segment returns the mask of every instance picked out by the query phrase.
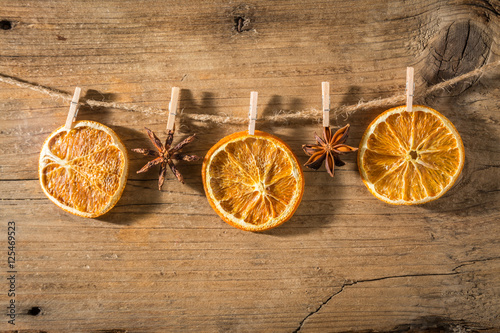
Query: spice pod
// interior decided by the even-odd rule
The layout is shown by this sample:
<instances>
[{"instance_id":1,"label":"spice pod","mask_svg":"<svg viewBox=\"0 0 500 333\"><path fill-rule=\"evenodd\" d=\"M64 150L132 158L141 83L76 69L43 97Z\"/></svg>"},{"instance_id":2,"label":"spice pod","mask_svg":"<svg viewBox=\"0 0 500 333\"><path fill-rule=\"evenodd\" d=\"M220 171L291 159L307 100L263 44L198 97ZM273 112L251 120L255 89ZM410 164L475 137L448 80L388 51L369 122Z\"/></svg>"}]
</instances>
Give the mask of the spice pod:
<instances>
[{"instance_id":1,"label":"spice pod","mask_svg":"<svg viewBox=\"0 0 500 333\"><path fill-rule=\"evenodd\" d=\"M158 189L161 191L163 185L167 174L168 169L170 169L180 183L184 184L184 179L174 161L186 161L190 162L200 160L199 156L182 153L182 149L194 140L196 135L195 133L174 146L173 142L175 131L175 117L177 113L177 109L180 91L179 87L172 87L171 100L169 104L169 114L166 127L167 131L167 138L164 145L154 132L147 128L145 128L149 138L154 146L156 150L153 150L145 148L136 148L131 150L149 157L154 157L154 159L148 162L144 167L137 171L137 173L141 173L149 171L153 167L159 164L160 168L159 172Z\"/></svg>"},{"instance_id":2,"label":"spice pod","mask_svg":"<svg viewBox=\"0 0 500 333\"><path fill-rule=\"evenodd\" d=\"M340 159L340 155L357 151L357 148L352 147L345 144L349 133L350 125L348 124L337 131L333 135L330 126L330 86L328 82L322 82L322 97L323 119L323 137L321 138L315 133L316 144L306 144L302 146L305 153L310 157L305 164L305 166L311 169L318 170L324 162L326 170L331 177L334 177L334 166L340 167L346 164Z\"/></svg>"}]
</instances>

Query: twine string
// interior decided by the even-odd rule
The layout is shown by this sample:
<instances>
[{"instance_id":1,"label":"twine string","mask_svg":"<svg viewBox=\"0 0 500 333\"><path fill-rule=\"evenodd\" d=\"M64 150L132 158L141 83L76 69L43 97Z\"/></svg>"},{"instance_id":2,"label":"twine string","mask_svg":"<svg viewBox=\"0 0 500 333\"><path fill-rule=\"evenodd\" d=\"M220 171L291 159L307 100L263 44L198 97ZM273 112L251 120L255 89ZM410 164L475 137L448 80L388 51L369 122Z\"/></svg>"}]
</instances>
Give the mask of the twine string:
<instances>
[{"instance_id":1,"label":"twine string","mask_svg":"<svg viewBox=\"0 0 500 333\"><path fill-rule=\"evenodd\" d=\"M353 105L341 106L333 110L330 117L336 118L343 114L347 117L356 112L362 110L393 106L404 103L406 97L404 93L384 98L375 99L365 102L361 101ZM32 83L27 81L2 74L0 74L0 82L32 90L49 96L56 99L60 99L64 101L71 101L72 95L60 90ZM84 97L80 99L80 105L85 104L91 107L100 107L116 109L153 115L167 115L168 113L158 108L104 101L100 101ZM313 109L289 113L281 111L273 115L265 116L257 120L274 123L287 123L295 121L313 120L315 119L319 120L322 116L322 111ZM459 82L479 75L500 65L500 61L496 61L482 66L476 69L448 80L441 82L430 87L417 96L421 98L449 87ZM179 116L196 121L205 122L214 122L220 124L231 124L235 125L246 124L249 120L245 117L239 117L222 115L204 114L191 114L183 113Z\"/></svg>"}]
</instances>

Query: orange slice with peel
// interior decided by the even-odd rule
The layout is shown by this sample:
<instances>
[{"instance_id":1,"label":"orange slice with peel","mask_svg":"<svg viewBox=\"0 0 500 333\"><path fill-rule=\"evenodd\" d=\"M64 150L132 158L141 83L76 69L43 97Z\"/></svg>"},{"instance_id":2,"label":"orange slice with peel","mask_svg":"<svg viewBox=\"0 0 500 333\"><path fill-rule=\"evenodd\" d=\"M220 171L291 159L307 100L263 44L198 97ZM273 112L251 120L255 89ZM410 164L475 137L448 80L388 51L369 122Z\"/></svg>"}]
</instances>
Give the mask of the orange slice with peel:
<instances>
[{"instance_id":1,"label":"orange slice with peel","mask_svg":"<svg viewBox=\"0 0 500 333\"><path fill-rule=\"evenodd\" d=\"M402 205L422 204L437 199L449 190L458 179L464 164L464 147L460 136L453 124L443 115L429 107L414 105L412 112L406 112L406 105L386 110L372 122L364 134L360 143L358 157L358 167L363 181L373 195L381 200L391 204Z\"/></svg>"},{"instance_id":2,"label":"orange slice with peel","mask_svg":"<svg viewBox=\"0 0 500 333\"><path fill-rule=\"evenodd\" d=\"M46 140L41 150L39 162L39 179L43 190L49 199L62 209L73 214L84 217L95 218L109 211L117 202L120 198L126 183L128 168L128 158L125 147L113 130L99 123L91 121L79 121L75 123L74 128L68 131L64 126L54 131Z\"/></svg>"},{"instance_id":3,"label":"orange slice with peel","mask_svg":"<svg viewBox=\"0 0 500 333\"><path fill-rule=\"evenodd\" d=\"M237 228L249 231L263 231L280 225L288 220L294 213L298 207L302 198L304 187L303 172L297 159L290 149L281 139L262 131L255 131L255 135L250 135L245 131L232 134L224 138L211 148L205 157L202 169L203 183L208 200L211 206L224 221Z\"/></svg>"}]
</instances>

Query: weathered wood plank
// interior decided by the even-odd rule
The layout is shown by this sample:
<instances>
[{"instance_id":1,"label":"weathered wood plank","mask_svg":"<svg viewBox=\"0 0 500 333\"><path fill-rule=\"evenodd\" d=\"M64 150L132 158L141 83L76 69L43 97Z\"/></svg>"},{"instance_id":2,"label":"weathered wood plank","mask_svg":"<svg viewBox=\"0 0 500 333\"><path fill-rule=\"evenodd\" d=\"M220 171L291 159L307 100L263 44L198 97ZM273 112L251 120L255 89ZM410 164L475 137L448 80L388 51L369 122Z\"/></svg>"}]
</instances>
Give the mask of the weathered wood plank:
<instances>
[{"instance_id":1,"label":"weathered wood plank","mask_svg":"<svg viewBox=\"0 0 500 333\"><path fill-rule=\"evenodd\" d=\"M355 156L348 156L333 180L324 172L305 171L306 186L303 202L292 219L277 229L258 234L241 232L223 223L208 205L201 183L201 162L180 165L186 186L169 176L162 192L157 191L156 173L135 174L146 160L130 151L129 181L120 202L110 213L91 221L62 212L45 197L38 184L38 154L45 138L56 128L64 124L69 104L28 90L1 84L0 94L0 217L3 224L0 241L7 248L7 221L17 222L17 312L16 327L8 324L6 315L0 320L0 330L95 332L196 331L342 332L499 331L500 270L499 219L500 158L499 69L420 101L442 112L457 126L466 147L466 164L460 182L442 198L421 207L391 207L372 197L359 178ZM321 108L321 81L331 81L331 108L404 92L405 66L414 65L417 90L499 59L500 5L497 1L334 1L258 0L248 4L217 1L128 1L74 2L59 0L0 2L0 20L10 21L11 28L0 23L0 73L68 92L80 85L87 98L167 109L172 85L181 86L180 108L189 113L247 116L249 91L259 91L259 115ZM148 146L144 125L165 137L166 116L111 109L82 107L78 118L102 122L117 132L128 149ZM223 136L247 127L195 122L179 116L178 140L196 131L198 138L190 147L192 153L202 156ZM313 141L313 132L320 130L320 119L286 125L257 123L258 128L277 135L290 145L302 164L307 160L300 146ZM332 120L333 125L351 124L350 145L357 145L366 127L382 110L366 110ZM8 304L7 283L1 283L0 306Z\"/></svg>"}]
</instances>

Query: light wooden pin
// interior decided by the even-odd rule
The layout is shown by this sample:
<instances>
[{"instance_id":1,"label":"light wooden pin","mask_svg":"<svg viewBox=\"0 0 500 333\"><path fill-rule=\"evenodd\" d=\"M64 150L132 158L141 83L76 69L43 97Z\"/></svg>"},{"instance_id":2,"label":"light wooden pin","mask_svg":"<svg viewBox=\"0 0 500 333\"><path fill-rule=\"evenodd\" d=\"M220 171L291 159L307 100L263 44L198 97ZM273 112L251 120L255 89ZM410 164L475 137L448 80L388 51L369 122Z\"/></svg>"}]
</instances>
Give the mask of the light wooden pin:
<instances>
[{"instance_id":1,"label":"light wooden pin","mask_svg":"<svg viewBox=\"0 0 500 333\"><path fill-rule=\"evenodd\" d=\"M330 125L330 86L329 82L322 82L322 100L323 120L323 126L325 127L329 127Z\"/></svg>"},{"instance_id":2,"label":"light wooden pin","mask_svg":"<svg viewBox=\"0 0 500 333\"><path fill-rule=\"evenodd\" d=\"M254 135L255 133L255 126L257 118L257 110L258 92L251 92L250 100L249 117L249 126L248 131L250 135Z\"/></svg>"},{"instance_id":3,"label":"light wooden pin","mask_svg":"<svg viewBox=\"0 0 500 333\"><path fill-rule=\"evenodd\" d=\"M171 100L169 104L169 113L167 123L167 130L172 130L174 129L175 121L175 117L177 114L178 103L180 90L178 87L172 87L171 96Z\"/></svg>"},{"instance_id":4,"label":"light wooden pin","mask_svg":"<svg viewBox=\"0 0 500 333\"><path fill-rule=\"evenodd\" d=\"M65 129L69 131L70 130L74 127L74 123L76 119L78 111L78 105L80 97L81 92L81 88L76 86L75 90L70 106L69 112L66 120Z\"/></svg>"},{"instance_id":5,"label":"light wooden pin","mask_svg":"<svg viewBox=\"0 0 500 333\"><path fill-rule=\"evenodd\" d=\"M412 111L413 102L414 90L415 87L414 82L414 68L412 67L407 67L406 86L406 108L408 112Z\"/></svg>"}]
</instances>

